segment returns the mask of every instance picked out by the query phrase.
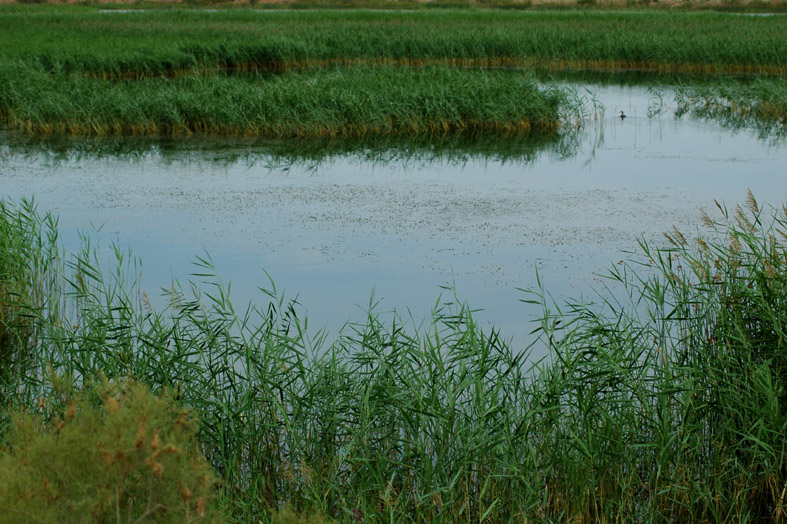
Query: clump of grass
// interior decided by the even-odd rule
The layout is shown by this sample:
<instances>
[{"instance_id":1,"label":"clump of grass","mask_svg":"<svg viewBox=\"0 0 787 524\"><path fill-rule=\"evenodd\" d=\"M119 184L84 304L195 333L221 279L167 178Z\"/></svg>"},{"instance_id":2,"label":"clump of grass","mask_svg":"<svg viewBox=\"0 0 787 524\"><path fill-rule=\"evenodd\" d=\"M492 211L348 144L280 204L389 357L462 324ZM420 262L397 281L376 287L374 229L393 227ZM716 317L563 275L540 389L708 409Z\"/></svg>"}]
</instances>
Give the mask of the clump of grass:
<instances>
[{"instance_id":1,"label":"clump of grass","mask_svg":"<svg viewBox=\"0 0 787 524\"><path fill-rule=\"evenodd\" d=\"M711 13L649 12L517 12L452 10L410 13L357 11L293 12L158 10L136 13L99 13L84 9L64 10L49 6L33 11L20 6L0 10L0 46L6 51L0 58L0 122L32 135L174 135L201 134L290 138L426 136L442 134L553 134L562 121L576 122L577 106L563 95L538 89L513 70L646 72L651 75L720 74L757 74L778 77L787 73L781 17L735 17ZM777 81L769 93L759 93L749 119L780 120L784 89Z\"/></svg>"},{"instance_id":2,"label":"clump of grass","mask_svg":"<svg viewBox=\"0 0 787 524\"><path fill-rule=\"evenodd\" d=\"M145 80L119 83L28 71L24 80L18 81L13 70L0 72L0 85L14 86L0 94L0 107L4 108L7 122L18 130L32 134L110 135L201 134L295 138L444 135L449 134L555 134L563 120L579 119L579 110L570 105L568 95L555 89L539 88L531 75L509 71L478 72L435 67L414 70L374 69L331 70L318 74L290 73L274 77L235 78L225 77Z\"/></svg>"},{"instance_id":3,"label":"clump of grass","mask_svg":"<svg viewBox=\"0 0 787 524\"><path fill-rule=\"evenodd\" d=\"M49 402L41 400L36 407L41 414L15 413L7 444L9 449L0 454L0 523L32 522L53 523L101 522L134 523L173 523L222 522L221 516L212 509L215 478L195 439L197 426L187 411L177 406L171 394L154 395L144 386L132 382L104 383L75 394L63 379L56 379L61 398Z\"/></svg>"},{"instance_id":4,"label":"clump of grass","mask_svg":"<svg viewBox=\"0 0 787 524\"><path fill-rule=\"evenodd\" d=\"M311 335L297 304L283 299L271 288L266 307L237 309L205 258L197 278L205 282L169 291L169 308L155 311L118 267L104 277L96 254L86 248L57 271L64 279L50 292L63 303L58 319L35 322L37 363L19 385L18 402L31 408L48 385L31 377L44 376L46 365L81 382L100 375L132 377L155 388L177 387L179 401L200 416L200 445L222 482L221 505L231 521L253 522L285 508L302 515L322 515L341 521L435 522L538 521L758 522L785 519L787 388L787 209L763 209L750 194L746 207L730 211L720 205L719 220L706 219L703 235L668 234L669 247L655 250L643 243L641 259L613 268L609 290L598 303L553 304L542 289L532 297L546 308L537 330L550 356L539 362L530 361L529 349L511 347L497 331L483 331L462 302L438 303L431 319L415 326L370 312L367 322L352 326L334 341Z\"/></svg>"},{"instance_id":5,"label":"clump of grass","mask_svg":"<svg viewBox=\"0 0 787 524\"><path fill-rule=\"evenodd\" d=\"M286 508L272 512L270 516L271 524L329 524L331 521L323 516L319 515L301 515L289 508ZM356 517L355 513L352 517Z\"/></svg>"},{"instance_id":6,"label":"clump of grass","mask_svg":"<svg viewBox=\"0 0 787 524\"><path fill-rule=\"evenodd\" d=\"M50 215L39 217L32 203L25 203L17 208L0 201L0 273L0 408L4 407L10 400L19 383L28 374L30 361L36 358L29 350L37 345L35 322L45 306L55 317L58 313L58 304L49 301L52 282L52 270L58 263L56 246L57 240L57 220Z\"/></svg>"},{"instance_id":7,"label":"clump of grass","mask_svg":"<svg viewBox=\"0 0 787 524\"><path fill-rule=\"evenodd\" d=\"M447 9L415 12L384 12L340 10L266 12L238 9L207 13L196 10L157 10L133 13L102 13L84 9L6 7L0 14L0 47L6 50L1 62L40 66L53 73L73 72L104 79L132 79L254 71L280 72L284 69L333 65L453 64L459 66L525 66L551 69L648 70L657 73L753 73L784 74L787 67L784 50L784 25L780 17L741 17L715 13L566 11L534 12Z\"/></svg>"},{"instance_id":8,"label":"clump of grass","mask_svg":"<svg viewBox=\"0 0 787 524\"><path fill-rule=\"evenodd\" d=\"M683 87L676 92L677 110L678 116L687 113L700 118L710 118L732 127L753 127L758 129L765 135L771 134L778 135L787 133L787 80L758 78L748 82L731 82L701 86Z\"/></svg>"},{"instance_id":9,"label":"clump of grass","mask_svg":"<svg viewBox=\"0 0 787 524\"><path fill-rule=\"evenodd\" d=\"M556 408L571 420L558 433L576 456L565 477L586 515L633 515L662 522L687 521L738 522L785 518L783 487L787 481L785 444L781 436L787 427L785 401L785 340L784 303L787 292L784 265L787 261L787 208L765 210L749 194L746 207L729 211L720 205L721 220L704 215L705 234L691 239L676 230L667 235L671 247L655 250L642 243L644 266L625 264L609 275L620 287L616 295L605 295L601 308L578 303L555 315L545 315L542 330L559 363L552 371L560 376L562 398L555 397ZM580 465L584 460L595 465L589 470Z\"/></svg>"}]
</instances>

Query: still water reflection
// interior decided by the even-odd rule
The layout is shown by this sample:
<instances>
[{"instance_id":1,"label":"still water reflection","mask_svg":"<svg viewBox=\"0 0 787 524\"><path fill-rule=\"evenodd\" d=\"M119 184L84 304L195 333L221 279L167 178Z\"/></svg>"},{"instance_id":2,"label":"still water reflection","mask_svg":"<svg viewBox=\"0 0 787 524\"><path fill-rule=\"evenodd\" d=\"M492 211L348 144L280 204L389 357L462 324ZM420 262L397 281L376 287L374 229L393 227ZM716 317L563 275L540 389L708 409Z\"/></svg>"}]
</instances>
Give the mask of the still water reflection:
<instances>
[{"instance_id":1,"label":"still water reflection","mask_svg":"<svg viewBox=\"0 0 787 524\"><path fill-rule=\"evenodd\" d=\"M639 237L661 244L661 233L675 226L694 233L700 208L711 210L714 199L732 204L742 201L749 187L760 201L779 204L787 200L787 140L761 140L754 131L724 129L713 123L674 119L668 110L654 116L654 103L665 103L645 88L595 85L592 95L606 110L579 133L557 141L493 140L347 148L343 145L299 144L295 149L275 143L61 143L19 143L7 135L0 146L0 189L7 198L35 197L40 209L59 214L62 236L68 248L78 244L77 230L97 230L104 243L114 240L143 259L142 285L152 297L174 277L184 281L194 270L195 255L209 253L223 281L231 281L235 303L265 300L256 287L268 285L267 273L289 297L297 296L308 312L311 326L326 326L334 335L345 321L362 319L372 291L379 302L378 312L409 309L416 319L426 316L447 283L455 286L459 297L481 311L477 316L486 326L492 323L507 337L523 340L536 310L521 303L522 289L536 286L536 269L554 297L588 295L598 276L636 247Z\"/></svg>"}]
</instances>

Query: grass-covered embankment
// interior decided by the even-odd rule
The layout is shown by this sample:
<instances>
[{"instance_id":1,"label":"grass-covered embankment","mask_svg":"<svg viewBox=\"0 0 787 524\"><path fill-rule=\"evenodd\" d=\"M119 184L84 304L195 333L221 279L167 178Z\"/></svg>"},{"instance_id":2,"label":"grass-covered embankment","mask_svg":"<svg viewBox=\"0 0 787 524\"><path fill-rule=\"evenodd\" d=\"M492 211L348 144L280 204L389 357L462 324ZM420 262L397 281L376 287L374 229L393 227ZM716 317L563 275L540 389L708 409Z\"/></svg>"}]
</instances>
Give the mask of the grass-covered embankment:
<instances>
[{"instance_id":1,"label":"grass-covered embankment","mask_svg":"<svg viewBox=\"0 0 787 524\"><path fill-rule=\"evenodd\" d=\"M261 78L224 76L140 79L132 82L119 82L89 78L78 75L52 75L41 70L19 69L0 71L0 84L9 88L0 92L0 113L13 128L35 135L65 134L76 135L140 135L202 133L206 134L273 137L323 137L414 136L452 133L553 134L563 121L579 119L579 110L566 93L538 87L532 76L517 71L492 71L484 73L434 66L414 70L389 68L359 68L325 71L319 74L295 72Z\"/></svg>"},{"instance_id":2,"label":"grass-covered embankment","mask_svg":"<svg viewBox=\"0 0 787 524\"><path fill-rule=\"evenodd\" d=\"M24 311L25 322L3 320L20 356L1 384L9 406L34 412L47 391L47 368L81 382L96 376L129 377L159 388L174 387L178 402L193 408L201 423L198 439L222 483L219 507L231 520L254 522L269 509L287 507L348 522L526 522L627 521L646 522L783 522L787 473L787 394L787 323L787 209L764 210L750 197L746 210L724 211L717 222L708 219L701 240L673 231L669 249L653 250L644 245L639 264L616 266L611 278L620 288L616 299L597 306L578 304L544 314L541 343L550 348L550 360L534 365L525 352L478 328L467 309L438 308L430 325L417 329L374 316L334 341L309 339L297 308L275 297L260 309L235 309L225 289L214 282L209 265L201 272L206 284L172 292L167 310L153 309L132 278L137 270L126 263L103 274L89 248L66 258L53 237L54 220L43 220L27 206L1 205L2 234L41 244L29 265L1 265L5 307ZM13 259L13 244L5 242L0 257Z\"/></svg>"},{"instance_id":3,"label":"grass-covered embankment","mask_svg":"<svg viewBox=\"0 0 787 524\"><path fill-rule=\"evenodd\" d=\"M259 70L274 71L294 67L337 65L376 65L440 63L473 66L527 66L556 69L649 70L656 72L712 73L787 73L787 21L782 17L751 17L712 13L662 12L529 12L448 10L417 12L331 11L264 12L251 10L208 12L193 10L161 10L131 13L104 13L95 9L15 6L0 9L0 46L3 63L14 62L42 66L53 72L76 72L99 77L127 79L153 75L166 76L195 72Z\"/></svg>"},{"instance_id":4,"label":"grass-covered embankment","mask_svg":"<svg viewBox=\"0 0 787 524\"><path fill-rule=\"evenodd\" d=\"M476 0L261 0L135 0L134 8L155 9L177 7L209 7L221 9L244 7L253 7L257 9L312 9L316 8L335 9L359 8L364 9L407 10L419 10L455 8L466 9L478 9L499 8L521 10L557 9L642 10L648 9L659 10L669 9L745 13L771 13L787 11L787 2L783 0L727 0L723 2L715 0L485 0L481 3ZM79 2L71 0L2 0L0 4L23 4L30 3L45 4L98 5L106 9L127 9L129 4L128 0L95 0Z\"/></svg>"}]
</instances>

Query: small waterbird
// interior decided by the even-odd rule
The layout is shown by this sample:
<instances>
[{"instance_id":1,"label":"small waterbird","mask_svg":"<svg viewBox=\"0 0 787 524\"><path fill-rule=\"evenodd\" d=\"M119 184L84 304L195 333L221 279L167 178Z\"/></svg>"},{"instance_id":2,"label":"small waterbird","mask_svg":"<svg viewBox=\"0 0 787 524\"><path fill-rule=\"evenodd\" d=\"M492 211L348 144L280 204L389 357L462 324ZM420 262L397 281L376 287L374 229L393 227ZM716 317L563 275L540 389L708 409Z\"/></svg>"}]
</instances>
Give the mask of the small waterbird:
<instances>
[{"instance_id":1,"label":"small waterbird","mask_svg":"<svg viewBox=\"0 0 787 524\"><path fill-rule=\"evenodd\" d=\"M627 117L626 116L622 110L620 112L620 119L623 120Z\"/></svg>"}]
</instances>

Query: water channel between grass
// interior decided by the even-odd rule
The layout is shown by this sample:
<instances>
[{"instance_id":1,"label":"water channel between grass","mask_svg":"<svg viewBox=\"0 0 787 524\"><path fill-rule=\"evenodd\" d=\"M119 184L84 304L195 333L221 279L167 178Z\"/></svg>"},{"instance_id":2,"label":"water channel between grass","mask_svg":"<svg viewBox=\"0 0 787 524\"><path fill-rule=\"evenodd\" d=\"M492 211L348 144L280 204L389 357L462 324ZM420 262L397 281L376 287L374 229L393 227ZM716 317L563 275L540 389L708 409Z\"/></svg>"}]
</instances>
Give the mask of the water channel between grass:
<instances>
[{"instance_id":1,"label":"water channel between grass","mask_svg":"<svg viewBox=\"0 0 787 524\"><path fill-rule=\"evenodd\" d=\"M6 139L0 147L2 195L16 199L34 196L41 210L59 215L62 238L68 249L79 245L78 230L97 233L105 248L113 240L142 259L142 286L154 301L174 277L183 282L198 269L195 257L209 254L221 279L232 284L232 296L237 305L268 300L257 288L270 288L268 275L288 297L298 297L313 328L325 327L334 336L346 321L363 321L373 293L378 314L396 309L403 317L426 318L440 295L452 302L453 292L440 287L447 284L477 312L477 320L500 329L502 336L523 344L540 309L522 303L523 289L537 286L537 274L554 297L590 297L602 284L599 275L636 248L639 238L662 245L662 233L675 226L691 235L697 228L700 209L712 209L715 199L734 207L750 189L762 203L782 204L787 198L787 142L782 138L763 139L750 129L726 129L712 122L676 118L648 88L594 85L586 87L604 108L603 116L589 123L579 134L555 143L517 144L513 148L477 150L414 148L279 156L264 145L241 142L206 145L190 141L174 147L160 143L132 152L91 150L15 144Z\"/></svg>"}]
</instances>

